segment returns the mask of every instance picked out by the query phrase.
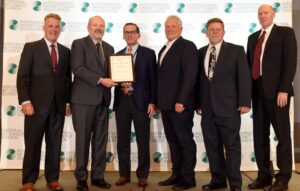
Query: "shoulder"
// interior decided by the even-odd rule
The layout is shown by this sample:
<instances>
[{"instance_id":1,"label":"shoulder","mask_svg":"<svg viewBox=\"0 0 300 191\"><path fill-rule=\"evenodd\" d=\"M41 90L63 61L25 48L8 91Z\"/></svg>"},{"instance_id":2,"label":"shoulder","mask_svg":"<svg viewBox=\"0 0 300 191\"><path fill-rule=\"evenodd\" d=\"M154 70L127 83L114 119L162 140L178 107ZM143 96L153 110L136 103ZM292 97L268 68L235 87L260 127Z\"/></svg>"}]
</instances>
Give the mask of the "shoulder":
<instances>
[{"instance_id":1,"label":"shoulder","mask_svg":"<svg viewBox=\"0 0 300 191\"><path fill-rule=\"evenodd\" d=\"M149 54L155 54L155 51L153 49L140 45L139 44L138 51L142 51Z\"/></svg>"},{"instance_id":2,"label":"shoulder","mask_svg":"<svg viewBox=\"0 0 300 191\"><path fill-rule=\"evenodd\" d=\"M113 49L113 46L108 43L104 41L102 41L102 45L106 47L106 48Z\"/></svg>"},{"instance_id":3,"label":"shoulder","mask_svg":"<svg viewBox=\"0 0 300 191\"><path fill-rule=\"evenodd\" d=\"M59 43L58 42L58 47L62 49L64 51L70 52L69 51L71 50L69 48Z\"/></svg>"}]
</instances>

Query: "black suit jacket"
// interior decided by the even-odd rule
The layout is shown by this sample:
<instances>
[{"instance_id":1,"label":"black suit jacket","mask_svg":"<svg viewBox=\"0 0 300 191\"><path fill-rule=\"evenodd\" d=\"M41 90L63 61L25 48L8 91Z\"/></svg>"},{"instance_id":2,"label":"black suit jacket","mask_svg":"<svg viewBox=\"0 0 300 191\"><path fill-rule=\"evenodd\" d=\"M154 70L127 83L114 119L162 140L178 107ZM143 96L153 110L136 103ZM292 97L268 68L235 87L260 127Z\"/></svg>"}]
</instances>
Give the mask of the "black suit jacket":
<instances>
[{"instance_id":1,"label":"black suit jacket","mask_svg":"<svg viewBox=\"0 0 300 191\"><path fill-rule=\"evenodd\" d=\"M158 99L158 105L160 109L165 110L174 110L176 103L181 103L187 108L194 109L196 105L195 98L195 86L197 77L198 59L197 49L194 43L181 37L176 40L172 46L165 55L160 66L159 62L161 54L163 50L160 51L158 58L157 70L158 72L158 93L157 91Z\"/></svg>"},{"instance_id":2,"label":"black suit jacket","mask_svg":"<svg viewBox=\"0 0 300 191\"><path fill-rule=\"evenodd\" d=\"M95 45L92 40L90 36L82 38L73 41L71 51L71 67L74 74L74 79L72 89L72 95L71 102L73 103L89 105L98 105L102 103L104 96L105 103L107 106L110 104L111 96L111 88L107 88L100 84L98 84L100 77L107 78L108 76L108 67L107 62L109 55L114 53L114 48L103 40L102 43L103 48L106 62L102 63L98 52Z\"/></svg>"},{"instance_id":3,"label":"black suit jacket","mask_svg":"<svg viewBox=\"0 0 300 191\"><path fill-rule=\"evenodd\" d=\"M215 68L214 75L212 80L210 82L205 73L204 63L205 57L207 51L208 45L199 49L199 73L199 80L198 93L199 99L198 104L202 111L202 116L209 116L213 113L220 117L230 117L237 114L238 106L246 106L250 108L251 104L251 78L250 71L248 66L245 52L243 47L229 43L223 41L221 47L217 60Z\"/></svg>"},{"instance_id":4,"label":"black suit jacket","mask_svg":"<svg viewBox=\"0 0 300 191\"><path fill-rule=\"evenodd\" d=\"M148 104L153 103L151 104L156 104L156 94L157 90L156 81L156 58L154 50L139 45L136 53L136 57L134 65L134 69L135 81L133 84L134 93L133 96L134 101L137 107L141 111L147 111ZM119 107L121 92L122 94L121 86L116 86L114 93L114 104L113 109L115 110ZM125 54L127 48L125 48L120 51L116 54Z\"/></svg>"},{"instance_id":5,"label":"black suit jacket","mask_svg":"<svg viewBox=\"0 0 300 191\"><path fill-rule=\"evenodd\" d=\"M48 47L44 39L42 39L37 41L28 43L25 44L21 57L19 67L17 78L17 88L18 94L19 104L22 104L22 102L30 100L33 105L36 114L43 114L49 111L52 102L54 97L55 97L59 112L64 114L65 112L66 102L70 103L71 72L69 63L70 51L68 48L58 43L58 51L59 59L57 71L54 73L51 67L51 59Z\"/></svg>"},{"instance_id":6,"label":"black suit jacket","mask_svg":"<svg viewBox=\"0 0 300 191\"><path fill-rule=\"evenodd\" d=\"M297 44L295 36L293 29L289 27L285 27L274 25L272 29L269 37L267 40L263 54L262 67L262 75L263 91L265 96L270 99L276 99L278 92L287 92L291 97L293 94L293 90L292 83L296 71L297 59ZM250 67L252 69L255 47L259 37L261 30L256 32L249 36L248 40L247 49L247 56Z\"/></svg>"}]
</instances>

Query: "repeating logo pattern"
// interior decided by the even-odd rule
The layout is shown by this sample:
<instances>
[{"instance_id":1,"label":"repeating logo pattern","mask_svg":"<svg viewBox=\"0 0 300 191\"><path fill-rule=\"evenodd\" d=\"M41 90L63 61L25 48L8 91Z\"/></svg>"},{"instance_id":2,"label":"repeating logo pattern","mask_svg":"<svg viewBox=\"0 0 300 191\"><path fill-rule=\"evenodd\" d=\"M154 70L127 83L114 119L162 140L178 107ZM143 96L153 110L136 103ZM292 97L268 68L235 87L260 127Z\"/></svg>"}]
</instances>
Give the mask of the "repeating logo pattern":
<instances>
[{"instance_id":1,"label":"repeating logo pattern","mask_svg":"<svg viewBox=\"0 0 300 191\"><path fill-rule=\"evenodd\" d=\"M6 110L6 114L9 116L14 116L16 113L16 107L12 105L11 105L7 107Z\"/></svg>"},{"instance_id":2,"label":"repeating logo pattern","mask_svg":"<svg viewBox=\"0 0 300 191\"><path fill-rule=\"evenodd\" d=\"M11 20L10 20L9 24L9 28L12 30L17 30L18 26L18 21L14 19L13 19Z\"/></svg>"},{"instance_id":3,"label":"repeating logo pattern","mask_svg":"<svg viewBox=\"0 0 300 191\"><path fill-rule=\"evenodd\" d=\"M6 153L6 158L9 160L13 160L14 159L16 155L16 151L13 149L8 149Z\"/></svg>"},{"instance_id":4,"label":"repeating logo pattern","mask_svg":"<svg viewBox=\"0 0 300 191\"><path fill-rule=\"evenodd\" d=\"M160 33L161 32L162 24L160 23L155 23L153 26L153 32L156 33Z\"/></svg>"},{"instance_id":5,"label":"repeating logo pattern","mask_svg":"<svg viewBox=\"0 0 300 191\"><path fill-rule=\"evenodd\" d=\"M178 3L177 6L177 12L179 13L183 13L185 9L185 4L183 3Z\"/></svg>"},{"instance_id":6,"label":"repeating logo pattern","mask_svg":"<svg viewBox=\"0 0 300 191\"><path fill-rule=\"evenodd\" d=\"M129 12L132 13L136 13L138 6L138 4L136 3L131 3L129 6Z\"/></svg>"},{"instance_id":7,"label":"repeating logo pattern","mask_svg":"<svg viewBox=\"0 0 300 191\"><path fill-rule=\"evenodd\" d=\"M9 63L8 69L8 73L11 74L15 74L17 70L17 66L18 68L17 64L13 63L11 63L10 65Z\"/></svg>"},{"instance_id":8,"label":"repeating logo pattern","mask_svg":"<svg viewBox=\"0 0 300 191\"><path fill-rule=\"evenodd\" d=\"M226 3L224 7L224 12L227 13L231 13L232 12L233 4L229 2L230 3Z\"/></svg>"},{"instance_id":9,"label":"repeating logo pattern","mask_svg":"<svg viewBox=\"0 0 300 191\"><path fill-rule=\"evenodd\" d=\"M153 161L156 163L160 163L162 159L162 153L158 152L154 152L156 153L153 153Z\"/></svg>"},{"instance_id":10,"label":"repeating logo pattern","mask_svg":"<svg viewBox=\"0 0 300 191\"><path fill-rule=\"evenodd\" d=\"M88 12L89 10L89 6L91 5L87 2L83 2L81 5L81 11L84 12Z\"/></svg>"}]
</instances>

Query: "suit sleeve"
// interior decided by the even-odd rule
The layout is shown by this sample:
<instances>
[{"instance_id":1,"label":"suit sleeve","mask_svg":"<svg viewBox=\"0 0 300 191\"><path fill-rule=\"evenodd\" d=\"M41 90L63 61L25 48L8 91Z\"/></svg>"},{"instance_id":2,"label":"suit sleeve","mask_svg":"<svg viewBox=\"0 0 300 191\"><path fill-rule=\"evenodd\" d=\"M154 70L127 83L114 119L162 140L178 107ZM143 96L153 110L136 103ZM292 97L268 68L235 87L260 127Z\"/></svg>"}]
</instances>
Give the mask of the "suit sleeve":
<instances>
[{"instance_id":1,"label":"suit sleeve","mask_svg":"<svg viewBox=\"0 0 300 191\"><path fill-rule=\"evenodd\" d=\"M292 89L292 83L295 75L297 63L297 43L296 39L295 34L292 28L287 28L287 29L284 34L283 45L282 49L283 53L282 70L282 72L279 83L279 92L285 92L290 93Z\"/></svg>"},{"instance_id":2,"label":"suit sleeve","mask_svg":"<svg viewBox=\"0 0 300 191\"><path fill-rule=\"evenodd\" d=\"M240 47L238 51L238 95L239 106L246 106L250 108L251 106L251 98L252 82L250 70L247 62L247 58L244 50L243 47Z\"/></svg>"},{"instance_id":3,"label":"suit sleeve","mask_svg":"<svg viewBox=\"0 0 300 191\"><path fill-rule=\"evenodd\" d=\"M24 46L21 56L17 77L17 88L19 104L20 104L21 106L22 102L30 100L30 96L29 89L30 91L31 70L33 62L33 51L31 45L28 43L27 42Z\"/></svg>"},{"instance_id":4,"label":"suit sleeve","mask_svg":"<svg viewBox=\"0 0 300 191\"><path fill-rule=\"evenodd\" d=\"M180 103L186 105L191 97L195 93L195 86L197 78L198 54L197 49L194 43L188 42L182 49L182 55L181 59L182 75L182 85L180 90L179 91L179 95L176 103Z\"/></svg>"},{"instance_id":5,"label":"suit sleeve","mask_svg":"<svg viewBox=\"0 0 300 191\"><path fill-rule=\"evenodd\" d=\"M68 58L67 68L66 77L66 103L71 103L71 89L72 77L70 63L70 50L68 49L67 48L66 55Z\"/></svg>"},{"instance_id":6,"label":"suit sleeve","mask_svg":"<svg viewBox=\"0 0 300 191\"><path fill-rule=\"evenodd\" d=\"M151 54L149 62L150 79L150 103L155 104L156 106L157 102L157 78L156 61L156 56L154 51L151 51Z\"/></svg>"},{"instance_id":7,"label":"suit sleeve","mask_svg":"<svg viewBox=\"0 0 300 191\"><path fill-rule=\"evenodd\" d=\"M71 53L71 68L75 76L80 79L92 86L97 86L99 80L102 76L94 71L90 70L86 65L88 54L84 47L82 42L78 41L74 41L72 44Z\"/></svg>"}]
</instances>

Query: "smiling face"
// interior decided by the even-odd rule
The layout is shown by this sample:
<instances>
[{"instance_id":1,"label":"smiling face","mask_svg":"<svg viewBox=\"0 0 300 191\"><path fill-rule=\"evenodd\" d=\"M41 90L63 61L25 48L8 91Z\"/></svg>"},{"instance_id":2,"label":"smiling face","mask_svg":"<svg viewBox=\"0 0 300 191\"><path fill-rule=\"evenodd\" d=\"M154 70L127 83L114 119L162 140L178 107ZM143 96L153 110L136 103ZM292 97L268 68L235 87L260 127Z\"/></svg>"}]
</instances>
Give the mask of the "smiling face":
<instances>
[{"instance_id":1,"label":"smiling face","mask_svg":"<svg viewBox=\"0 0 300 191\"><path fill-rule=\"evenodd\" d=\"M90 36L97 41L102 41L102 38L104 34L105 30L105 21L99 16L95 16L91 18L90 19L88 25L88 31Z\"/></svg>"},{"instance_id":2,"label":"smiling face","mask_svg":"<svg viewBox=\"0 0 300 191\"><path fill-rule=\"evenodd\" d=\"M168 41L171 41L175 39L180 37L182 32L182 26L180 20L179 20L175 17L168 17L165 23L165 31L166 39L167 37Z\"/></svg>"},{"instance_id":3,"label":"smiling face","mask_svg":"<svg viewBox=\"0 0 300 191\"><path fill-rule=\"evenodd\" d=\"M275 19L275 13L273 9L270 5L263 5L259 7L258 12L258 19L263 29L265 29L269 27L273 22L274 17Z\"/></svg>"},{"instance_id":4,"label":"smiling face","mask_svg":"<svg viewBox=\"0 0 300 191\"><path fill-rule=\"evenodd\" d=\"M223 24L219 22L214 22L210 23L207 27L206 36L208 37L210 44L215 45L221 42L223 39L225 33Z\"/></svg>"},{"instance_id":5,"label":"smiling face","mask_svg":"<svg viewBox=\"0 0 300 191\"><path fill-rule=\"evenodd\" d=\"M138 43L138 39L140 38L140 33L138 31L137 27L134 25L126 25L123 30L123 38L126 42L128 46L133 46Z\"/></svg>"},{"instance_id":6,"label":"smiling face","mask_svg":"<svg viewBox=\"0 0 300 191\"><path fill-rule=\"evenodd\" d=\"M43 27L45 38L51 42L51 43L55 43L57 40L61 32L60 22L61 21L57 19L52 17L50 17L46 19Z\"/></svg>"}]
</instances>

